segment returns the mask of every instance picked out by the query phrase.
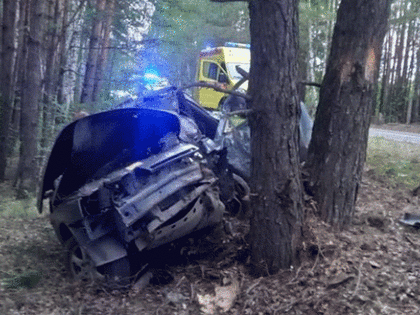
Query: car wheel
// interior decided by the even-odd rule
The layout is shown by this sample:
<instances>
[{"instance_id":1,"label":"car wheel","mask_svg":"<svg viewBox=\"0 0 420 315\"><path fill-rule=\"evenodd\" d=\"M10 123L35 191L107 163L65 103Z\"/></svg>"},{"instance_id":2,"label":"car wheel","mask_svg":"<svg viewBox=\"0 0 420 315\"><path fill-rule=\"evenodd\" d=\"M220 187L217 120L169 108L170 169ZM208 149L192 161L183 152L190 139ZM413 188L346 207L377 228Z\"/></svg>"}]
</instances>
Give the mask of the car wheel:
<instances>
[{"instance_id":1,"label":"car wheel","mask_svg":"<svg viewBox=\"0 0 420 315\"><path fill-rule=\"evenodd\" d=\"M85 249L78 244L74 237L71 237L66 243L66 265L71 278L81 281L88 281L105 283L113 288L123 287L128 285L130 281L130 265L127 256L99 267L96 267L93 261Z\"/></svg>"}]
</instances>

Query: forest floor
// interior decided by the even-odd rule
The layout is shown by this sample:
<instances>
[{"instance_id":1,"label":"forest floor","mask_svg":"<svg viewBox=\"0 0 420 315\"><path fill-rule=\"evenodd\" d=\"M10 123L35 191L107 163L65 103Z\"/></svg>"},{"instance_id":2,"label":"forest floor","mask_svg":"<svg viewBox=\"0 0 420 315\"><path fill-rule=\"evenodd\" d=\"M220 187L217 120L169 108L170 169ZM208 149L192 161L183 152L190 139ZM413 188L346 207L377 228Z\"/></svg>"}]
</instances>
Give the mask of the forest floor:
<instances>
[{"instance_id":1,"label":"forest floor","mask_svg":"<svg viewBox=\"0 0 420 315\"><path fill-rule=\"evenodd\" d=\"M247 267L248 254L246 238L247 222L227 217L225 225L230 227L230 234L219 230L194 240L190 238L171 247L162 253L162 266L154 270L155 274L151 284L140 290L136 285L124 290L112 291L98 284L70 281L66 275L63 250L56 238L46 215L31 213L19 216L0 215L0 314L166 314L259 314L420 314L420 230L402 225L399 221L406 212L420 214L420 198L410 191L399 188L391 188L385 180L376 178L367 167L360 189L353 224L343 232L335 231L316 218L311 200L306 203L305 241L300 253L301 263L277 274L259 278L252 277ZM10 195L11 189L7 183L0 185L0 197Z\"/></svg>"}]
</instances>

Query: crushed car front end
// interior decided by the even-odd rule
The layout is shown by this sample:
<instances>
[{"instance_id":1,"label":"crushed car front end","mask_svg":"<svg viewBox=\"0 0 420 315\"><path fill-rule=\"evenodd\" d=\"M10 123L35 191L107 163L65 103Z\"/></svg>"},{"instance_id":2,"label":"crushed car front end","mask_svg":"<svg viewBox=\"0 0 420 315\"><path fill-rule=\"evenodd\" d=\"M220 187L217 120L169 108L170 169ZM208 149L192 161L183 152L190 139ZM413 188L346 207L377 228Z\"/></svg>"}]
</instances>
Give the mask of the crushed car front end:
<instances>
[{"instance_id":1,"label":"crushed car front end","mask_svg":"<svg viewBox=\"0 0 420 315\"><path fill-rule=\"evenodd\" d=\"M121 109L89 116L73 123L65 128L57 139L52 151L45 171L44 180L39 200L39 208L42 212L43 199L49 199L50 207L50 219L60 241L65 244L69 253L67 263L73 276L92 274L98 274L97 270L104 270L113 278L116 269L121 269L121 260L127 260L133 250L140 252L161 246L195 231L221 222L225 208L219 197L216 177L208 166L205 158L195 145L183 142L179 138L180 127L178 116L164 111L144 109ZM83 270L87 264L94 272ZM115 262L119 262L118 267L110 268Z\"/></svg>"}]
</instances>

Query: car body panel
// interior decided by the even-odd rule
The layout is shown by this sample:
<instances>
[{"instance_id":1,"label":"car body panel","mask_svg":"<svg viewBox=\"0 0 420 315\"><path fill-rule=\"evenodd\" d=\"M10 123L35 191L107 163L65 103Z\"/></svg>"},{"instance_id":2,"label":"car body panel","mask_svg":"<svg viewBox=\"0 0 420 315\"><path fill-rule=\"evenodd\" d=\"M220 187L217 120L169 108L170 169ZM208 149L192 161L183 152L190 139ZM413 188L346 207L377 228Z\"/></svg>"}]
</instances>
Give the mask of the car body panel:
<instances>
[{"instance_id":1,"label":"car body panel","mask_svg":"<svg viewBox=\"0 0 420 315\"><path fill-rule=\"evenodd\" d=\"M128 255L130 244L136 245L139 251L155 248L197 230L220 222L225 210L224 204L220 201L216 175L206 166L206 161L196 145L182 141L180 137L180 118L175 114L167 111L142 108L124 108L88 116L70 124L59 135L52 150L44 175L44 180L40 195L39 210L42 211L42 203L45 198L50 198L50 220L60 240L63 244L72 237L88 255L97 267L117 260Z\"/></svg>"},{"instance_id":2,"label":"car body panel","mask_svg":"<svg viewBox=\"0 0 420 315\"><path fill-rule=\"evenodd\" d=\"M91 115L75 121L64 128L58 137L51 152L44 174L42 187L38 199L38 210L42 212L42 201L46 192L54 189L54 181L61 175L60 194L67 196L77 190L89 180L101 177L123 165L131 161L141 160L151 154L160 150L160 140L166 135L171 132L179 134L180 127L178 118L169 112L135 108L121 109Z\"/></svg>"}]
</instances>

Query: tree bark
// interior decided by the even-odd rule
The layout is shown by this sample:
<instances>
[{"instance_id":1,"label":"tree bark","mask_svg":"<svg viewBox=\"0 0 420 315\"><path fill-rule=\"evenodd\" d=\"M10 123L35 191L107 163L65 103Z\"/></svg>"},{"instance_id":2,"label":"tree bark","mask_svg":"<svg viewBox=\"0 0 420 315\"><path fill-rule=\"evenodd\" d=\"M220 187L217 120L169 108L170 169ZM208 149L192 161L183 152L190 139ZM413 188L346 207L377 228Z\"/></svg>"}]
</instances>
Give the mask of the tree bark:
<instances>
[{"instance_id":1,"label":"tree bark","mask_svg":"<svg viewBox=\"0 0 420 315\"><path fill-rule=\"evenodd\" d=\"M105 13L104 20L102 24L100 50L96 64L95 78L93 83L92 100L93 102L97 101L102 87L103 77L103 72L107 62L108 58L110 43L111 28L114 19L115 9L115 0L107 0L106 3Z\"/></svg>"},{"instance_id":2,"label":"tree bark","mask_svg":"<svg viewBox=\"0 0 420 315\"><path fill-rule=\"evenodd\" d=\"M250 241L251 248L252 272L259 274L275 273L281 268L287 268L296 262L298 247L300 243L302 218L302 193L298 147L298 91L297 86L298 76L297 57L298 53L297 48L298 31L297 0L254 0L249 3L251 39L251 63L249 89L252 113L250 118L251 134L252 168L251 188L253 193L252 203L253 215L251 220Z\"/></svg>"},{"instance_id":3,"label":"tree bark","mask_svg":"<svg viewBox=\"0 0 420 315\"><path fill-rule=\"evenodd\" d=\"M418 49L416 55L416 61L417 59L416 65L416 69L414 83L414 94L413 99L414 97L412 121L414 122L418 122L420 121L419 116L420 118L420 49ZM417 40L420 39L420 35L419 37L417 33Z\"/></svg>"},{"instance_id":4,"label":"tree bark","mask_svg":"<svg viewBox=\"0 0 420 315\"><path fill-rule=\"evenodd\" d=\"M386 35L384 46L385 45L384 51L384 55L382 59L382 72L381 70L382 76L381 83L380 100L380 104L379 113L380 113L386 116L389 111L388 106L389 85L391 66L391 55L390 48L391 42L390 35L389 33L387 37Z\"/></svg>"},{"instance_id":5,"label":"tree bark","mask_svg":"<svg viewBox=\"0 0 420 315\"><path fill-rule=\"evenodd\" d=\"M350 223L354 212L355 203L365 161L372 102L383 40L386 30L389 14L390 0L342 0L338 11L337 22L335 26L331 50L328 60L326 72L320 92L320 100L315 119L312 140L309 147L307 169L309 173L309 187L317 203L320 216L327 222L340 229L344 227Z\"/></svg>"},{"instance_id":6,"label":"tree bark","mask_svg":"<svg viewBox=\"0 0 420 315\"><path fill-rule=\"evenodd\" d=\"M62 31L65 7L65 4L63 0L57 0L54 2L50 2L48 7L47 14L48 21L50 26L47 31L45 36L46 48L46 52L44 84L43 106L42 111L42 135L40 145L42 151L41 154L43 157L47 156L46 152L50 146L53 140L54 126L53 122L57 108L57 97L60 61L62 56L59 52L62 52L61 47L65 45L65 37L61 36Z\"/></svg>"},{"instance_id":7,"label":"tree bark","mask_svg":"<svg viewBox=\"0 0 420 315\"><path fill-rule=\"evenodd\" d=\"M413 79L415 66L414 62L415 58L414 59L415 54L418 49L416 45L416 34L415 30L416 30L414 21L409 21L409 27L407 45L405 52L405 57L403 75L406 87L406 97L407 107L406 124L410 124L412 120L413 99L413 95L412 91L415 92L415 87L413 84Z\"/></svg>"},{"instance_id":8,"label":"tree bark","mask_svg":"<svg viewBox=\"0 0 420 315\"><path fill-rule=\"evenodd\" d=\"M95 15L92 26L91 33L89 41L89 50L86 65L83 87L82 86L81 98L80 103L91 103L93 100L95 81L96 68L99 56L101 39L101 32L104 12L106 0L96 0Z\"/></svg>"},{"instance_id":9,"label":"tree bark","mask_svg":"<svg viewBox=\"0 0 420 315\"><path fill-rule=\"evenodd\" d=\"M16 39L16 15L19 1L13 0L4 0L3 5L2 43L1 61L0 88L0 161L0 181L5 180L5 175L9 150L10 138L10 132L12 120L13 106L14 82L14 68L16 57L16 49L15 45Z\"/></svg>"},{"instance_id":10,"label":"tree bark","mask_svg":"<svg viewBox=\"0 0 420 315\"><path fill-rule=\"evenodd\" d=\"M35 192L37 181L37 171L39 167L36 162L37 153L38 135L39 104L41 96L42 79L41 60L42 53L41 48L41 42L43 37L44 15L44 0L32 0L30 3L30 18L27 57L27 62L26 66L27 72L22 93L21 114L21 131L20 136L21 142L18 175L18 198L22 198L27 197L28 193Z\"/></svg>"}]
</instances>

